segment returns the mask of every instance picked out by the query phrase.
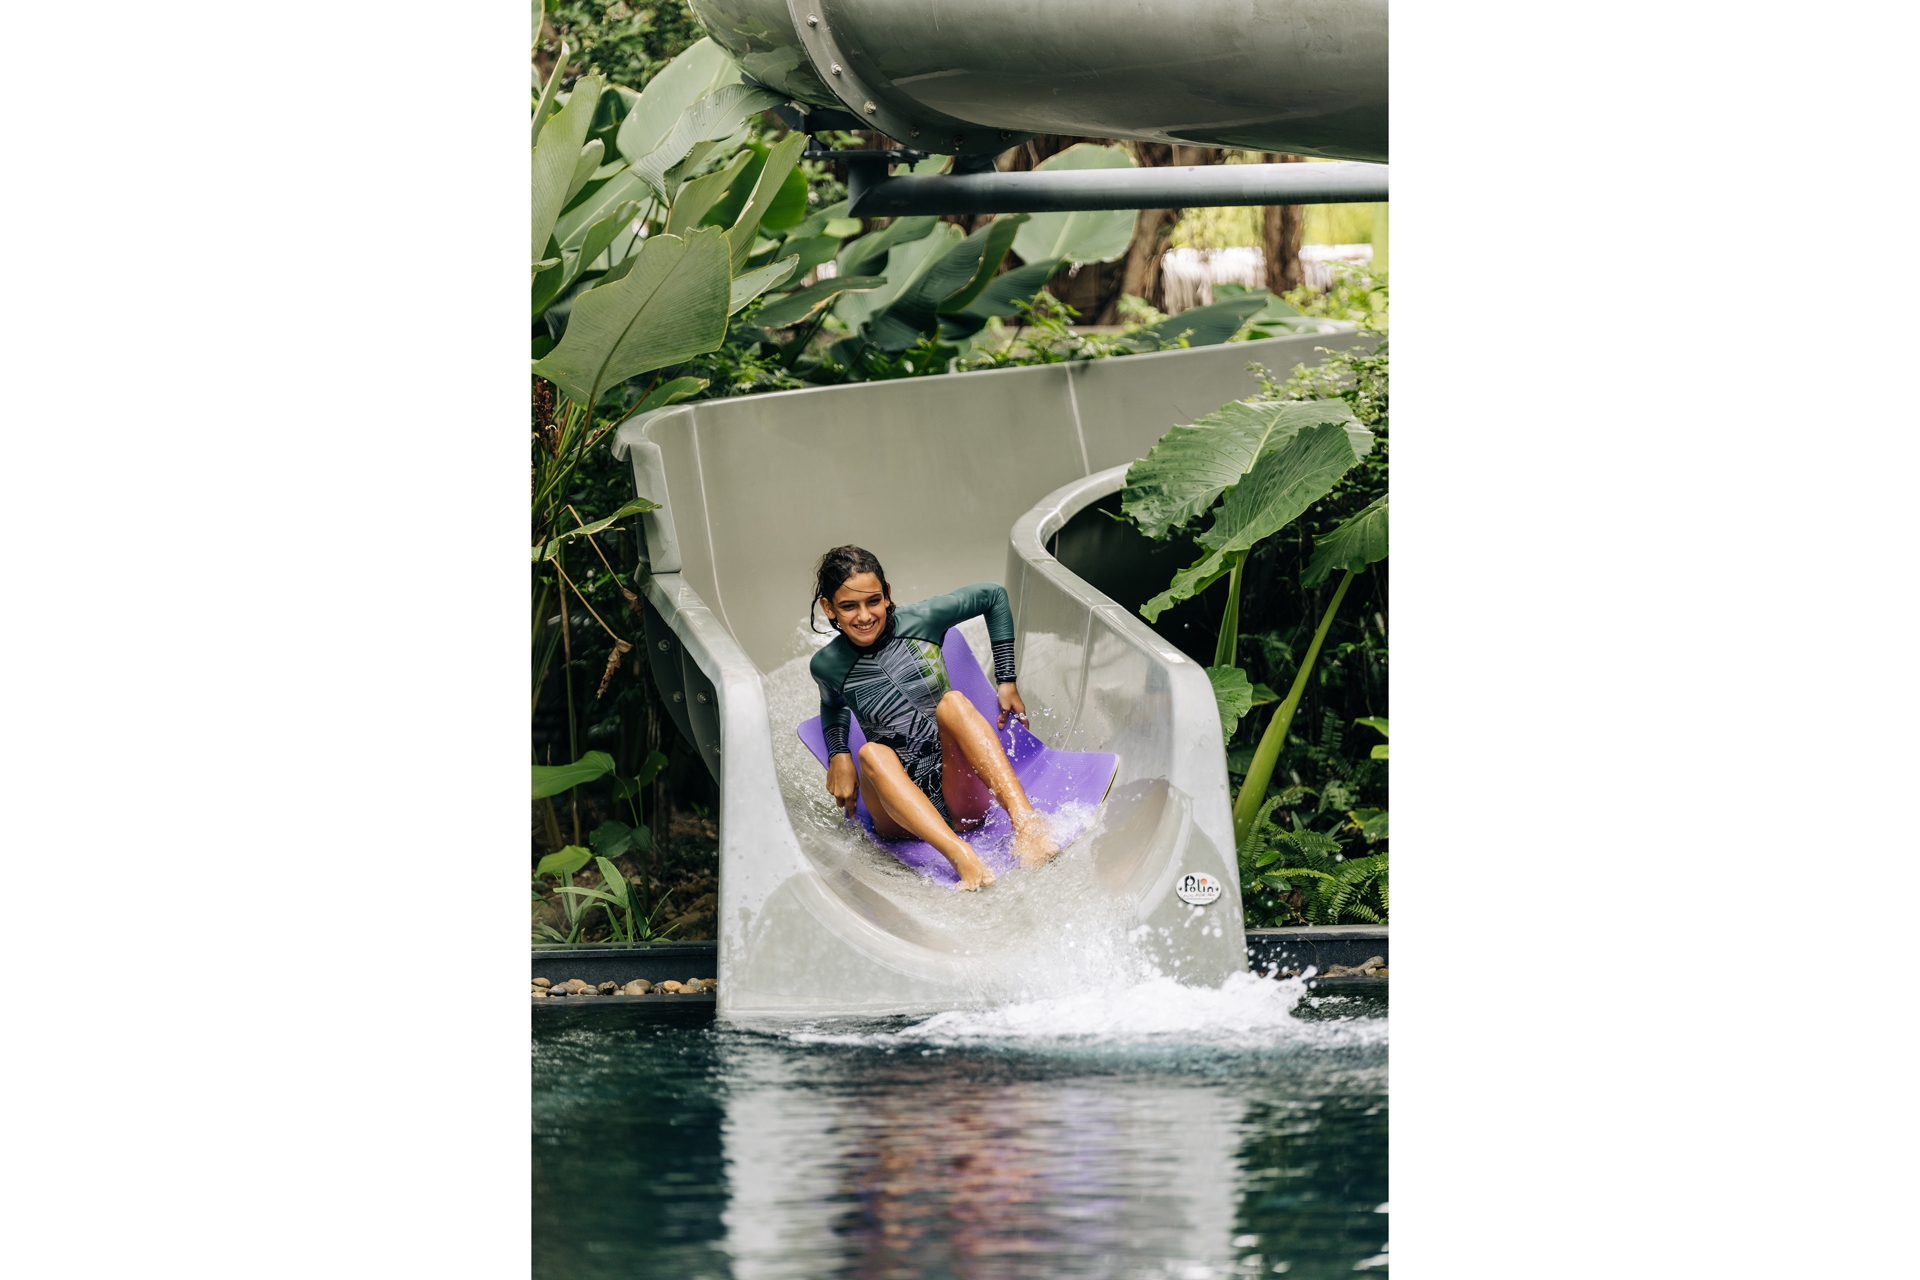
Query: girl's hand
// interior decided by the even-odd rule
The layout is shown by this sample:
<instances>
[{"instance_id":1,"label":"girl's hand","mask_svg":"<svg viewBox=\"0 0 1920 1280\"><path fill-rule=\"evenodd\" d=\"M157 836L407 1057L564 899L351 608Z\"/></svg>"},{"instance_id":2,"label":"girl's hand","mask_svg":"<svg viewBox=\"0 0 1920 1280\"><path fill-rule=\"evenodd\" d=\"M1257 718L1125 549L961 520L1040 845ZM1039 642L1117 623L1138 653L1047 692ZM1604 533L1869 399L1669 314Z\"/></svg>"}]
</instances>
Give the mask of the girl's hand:
<instances>
[{"instance_id":1,"label":"girl's hand","mask_svg":"<svg viewBox=\"0 0 1920 1280\"><path fill-rule=\"evenodd\" d=\"M858 781L852 755L840 753L832 756L828 767L826 786L829 793L851 819L854 815L858 792Z\"/></svg>"},{"instance_id":2,"label":"girl's hand","mask_svg":"<svg viewBox=\"0 0 1920 1280\"><path fill-rule=\"evenodd\" d=\"M1001 710L998 720L998 728L1004 731L1007 726L1010 714L1025 724L1028 720L1027 711L1014 682L998 684L998 699Z\"/></svg>"}]
</instances>

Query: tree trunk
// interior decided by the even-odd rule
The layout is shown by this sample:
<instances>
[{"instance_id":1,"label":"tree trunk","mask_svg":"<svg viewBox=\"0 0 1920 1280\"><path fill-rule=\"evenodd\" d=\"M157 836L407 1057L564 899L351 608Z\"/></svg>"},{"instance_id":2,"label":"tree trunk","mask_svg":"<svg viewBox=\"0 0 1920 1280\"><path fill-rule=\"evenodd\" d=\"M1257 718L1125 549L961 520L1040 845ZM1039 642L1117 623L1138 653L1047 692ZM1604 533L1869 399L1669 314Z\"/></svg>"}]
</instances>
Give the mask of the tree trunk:
<instances>
[{"instance_id":1,"label":"tree trunk","mask_svg":"<svg viewBox=\"0 0 1920 1280\"><path fill-rule=\"evenodd\" d=\"M1263 244L1267 288L1276 296L1300 287L1304 279L1300 259L1300 251L1304 230L1304 207L1299 205L1265 206L1263 213ZM1265 159L1271 163L1299 162L1301 158L1291 155L1269 153Z\"/></svg>"}]
</instances>

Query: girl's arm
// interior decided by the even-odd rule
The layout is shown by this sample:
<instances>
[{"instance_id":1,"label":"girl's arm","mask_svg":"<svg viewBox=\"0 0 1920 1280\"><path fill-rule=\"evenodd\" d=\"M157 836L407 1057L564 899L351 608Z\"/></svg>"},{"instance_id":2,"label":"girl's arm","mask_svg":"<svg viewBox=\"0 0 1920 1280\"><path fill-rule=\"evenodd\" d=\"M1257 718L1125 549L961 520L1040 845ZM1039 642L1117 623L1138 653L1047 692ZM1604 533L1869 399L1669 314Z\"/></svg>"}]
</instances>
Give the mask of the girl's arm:
<instances>
[{"instance_id":1,"label":"girl's arm","mask_svg":"<svg viewBox=\"0 0 1920 1280\"><path fill-rule=\"evenodd\" d=\"M974 617L985 616L993 655L994 677L1000 707L999 728L1005 729L1010 716L1025 720L1027 712L1016 686L1014 622L1005 588L996 583L984 582L970 585L929 602L937 633L943 635L947 628Z\"/></svg>"}]
</instances>

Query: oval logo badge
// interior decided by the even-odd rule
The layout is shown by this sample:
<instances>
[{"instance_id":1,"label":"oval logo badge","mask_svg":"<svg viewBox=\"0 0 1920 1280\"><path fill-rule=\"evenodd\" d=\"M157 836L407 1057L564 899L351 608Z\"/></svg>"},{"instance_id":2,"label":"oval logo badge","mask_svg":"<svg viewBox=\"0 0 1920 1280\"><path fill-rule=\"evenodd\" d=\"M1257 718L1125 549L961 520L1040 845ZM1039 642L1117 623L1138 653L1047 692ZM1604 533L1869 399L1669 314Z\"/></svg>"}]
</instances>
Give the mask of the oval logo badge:
<instances>
[{"instance_id":1,"label":"oval logo badge","mask_svg":"<svg viewBox=\"0 0 1920 1280\"><path fill-rule=\"evenodd\" d=\"M1208 905L1217 900L1223 892L1223 885L1212 876L1196 873L1183 873L1176 882L1176 892L1182 901L1192 905Z\"/></svg>"}]
</instances>

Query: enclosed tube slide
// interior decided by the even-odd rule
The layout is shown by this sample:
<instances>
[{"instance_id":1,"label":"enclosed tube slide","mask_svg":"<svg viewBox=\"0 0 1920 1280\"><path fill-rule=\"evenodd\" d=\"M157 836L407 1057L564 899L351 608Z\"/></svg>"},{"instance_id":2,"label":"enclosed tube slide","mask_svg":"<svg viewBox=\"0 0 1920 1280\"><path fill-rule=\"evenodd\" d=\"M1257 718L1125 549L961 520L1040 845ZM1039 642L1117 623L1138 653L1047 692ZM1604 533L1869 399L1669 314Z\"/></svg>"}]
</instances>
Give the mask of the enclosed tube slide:
<instances>
[{"instance_id":1,"label":"enclosed tube slide","mask_svg":"<svg viewBox=\"0 0 1920 1280\"><path fill-rule=\"evenodd\" d=\"M738 59L749 76L805 106L842 111L906 145L941 154L995 154L1035 133L1132 139L1383 162L1388 158L1387 0L886 0L689 0L708 33Z\"/></svg>"},{"instance_id":2,"label":"enclosed tube slide","mask_svg":"<svg viewBox=\"0 0 1920 1280\"><path fill-rule=\"evenodd\" d=\"M905 1011L1034 998L1160 975L1209 986L1246 967L1228 791L1215 700L1202 668L1054 559L1046 544L1074 513L1123 486L1125 469L1167 430L1256 390L1249 360L1283 371L1360 337L1319 334L1082 362L813 389L669 407L624 425L615 450L632 461L637 491L663 505L646 516L646 652L669 710L720 782L719 1000L722 1016ZM1118 753L1116 783L1082 837L1046 868L1013 871L982 893L964 894L912 874L845 821L824 791L824 774L795 731L819 706L805 663L826 636L809 629L811 569L824 549L852 541L877 552L901 603L980 581L1003 581L1015 612L1020 680L1034 732L1051 748ZM1182 900L1182 876L1208 875L1226 890L1212 903ZM984 625L967 638L985 656Z\"/></svg>"}]
</instances>

